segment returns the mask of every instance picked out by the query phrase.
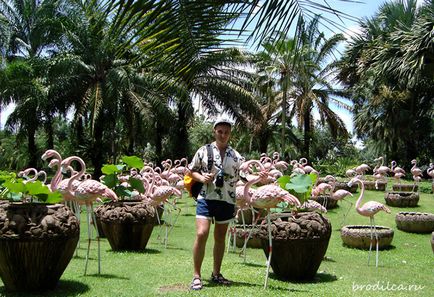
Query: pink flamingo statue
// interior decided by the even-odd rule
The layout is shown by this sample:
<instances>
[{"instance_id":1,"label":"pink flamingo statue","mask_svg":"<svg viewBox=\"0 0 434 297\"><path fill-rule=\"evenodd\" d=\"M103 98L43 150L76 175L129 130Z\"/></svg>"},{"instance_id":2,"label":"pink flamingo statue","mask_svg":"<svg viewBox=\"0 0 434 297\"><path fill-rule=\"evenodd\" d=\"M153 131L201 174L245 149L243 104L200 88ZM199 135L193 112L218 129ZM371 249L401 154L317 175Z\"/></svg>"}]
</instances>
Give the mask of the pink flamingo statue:
<instances>
[{"instance_id":1,"label":"pink flamingo statue","mask_svg":"<svg viewBox=\"0 0 434 297\"><path fill-rule=\"evenodd\" d=\"M370 231L371 238L368 259L368 265L369 265L372 248L373 238L375 234L376 241L376 267L378 267L379 245L379 241L375 223L374 216L380 211L384 211L387 213L391 213L390 209L384 205L378 202L374 201L369 201L365 203L361 207L361 203L364 195L364 184L362 180L356 177L351 179L347 186L351 187L353 183L358 183L360 187L361 191L355 205L357 213L363 216L370 217Z\"/></svg>"},{"instance_id":2,"label":"pink flamingo statue","mask_svg":"<svg viewBox=\"0 0 434 297\"><path fill-rule=\"evenodd\" d=\"M52 168L57 165L57 169L54 176L53 177L50 184L50 189L53 191L57 189L57 186L61 179L62 181L62 176L60 166L61 161L62 163L62 158L60 154L56 151L52 149L48 149L50 150L45 151L43 155L41 157L42 160L47 161L47 159L52 158L54 158L49 162L49 167Z\"/></svg>"},{"instance_id":3,"label":"pink flamingo statue","mask_svg":"<svg viewBox=\"0 0 434 297\"><path fill-rule=\"evenodd\" d=\"M427 171L426 171L428 175L432 178L434 184L434 163L430 163L428 169L427 167Z\"/></svg>"},{"instance_id":4,"label":"pink flamingo statue","mask_svg":"<svg viewBox=\"0 0 434 297\"><path fill-rule=\"evenodd\" d=\"M421 169L417 167L417 160L415 159L414 158L411 162L412 165L413 163L413 166L410 171L412 172L414 182L412 191L414 192L415 186L416 188L416 183L419 184L422 178L422 175L423 173Z\"/></svg>"},{"instance_id":5,"label":"pink flamingo statue","mask_svg":"<svg viewBox=\"0 0 434 297\"><path fill-rule=\"evenodd\" d=\"M393 160L392 162L391 160L391 171L394 173L393 178L397 180L399 185L401 185L401 178L405 176L405 171L401 167L397 166L397 162Z\"/></svg>"},{"instance_id":6,"label":"pink flamingo statue","mask_svg":"<svg viewBox=\"0 0 434 297\"><path fill-rule=\"evenodd\" d=\"M282 172L284 172L289 166L289 165L286 161L280 160L280 156L279 152L274 152L273 155L273 164L276 169Z\"/></svg>"},{"instance_id":7,"label":"pink flamingo statue","mask_svg":"<svg viewBox=\"0 0 434 297\"><path fill-rule=\"evenodd\" d=\"M176 187L164 185L155 186L156 179L160 178L158 174L149 166L145 166L141 171L143 174L148 173L150 178L150 184L146 193L146 195L151 201L151 206L158 207L162 205L165 211L164 204L169 203L177 213L176 217L172 222L172 217L170 217L170 229L166 223L165 226L165 236L163 241L165 248L167 247L168 237L176 222L179 216L181 209L176 206L176 202L170 203L169 198L173 195L180 197L182 196L182 192L178 189ZM160 223L160 219L157 211L157 218Z\"/></svg>"},{"instance_id":8,"label":"pink flamingo statue","mask_svg":"<svg viewBox=\"0 0 434 297\"><path fill-rule=\"evenodd\" d=\"M98 198L109 198L114 201L118 200L117 195L109 188L103 184L95 180L89 179L82 181L73 191L73 183L81 177L85 173L86 169L84 161L80 158L76 156L72 156L62 160L61 167L66 170L72 170L70 165L73 161L77 161L81 165L80 171L73 173L68 182L67 191L76 199L79 204L83 204L86 206L87 214L88 242L84 275L86 276L89 257L91 238L91 231L90 222L92 217L93 221L96 222L95 215L93 209L93 202ZM98 247L98 274L100 274L101 268L99 234L97 228L96 230Z\"/></svg>"},{"instance_id":9,"label":"pink flamingo statue","mask_svg":"<svg viewBox=\"0 0 434 297\"><path fill-rule=\"evenodd\" d=\"M360 165L355 168L355 170L358 176L359 175L363 180L364 178L364 176L367 171L371 169L370 168L366 163L365 165L364 163Z\"/></svg>"},{"instance_id":10,"label":"pink flamingo statue","mask_svg":"<svg viewBox=\"0 0 434 297\"><path fill-rule=\"evenodd\" d=\"M297 198L281 188L275 184L271 184L258 187L255 192L251 195L249 191L250 187L254 184L258 183L263 177L259 176L257 178L247 182L244 188L244 196L252 207L256 208L267 209L267 222L269 241L269 253L267 261L266 274L265 279L264 288L267 288L269 271L271 261L272 253L272 238L271 231L270 208L276 207L278 203L283 202L287 202L291 205L302 206ZM256 164L260 169L262 173L265 169L261 162L259 162L256 160L252 160L245 162L241 165L240 170L246 171L251 164Z\"/></svg>"}]
</instances>

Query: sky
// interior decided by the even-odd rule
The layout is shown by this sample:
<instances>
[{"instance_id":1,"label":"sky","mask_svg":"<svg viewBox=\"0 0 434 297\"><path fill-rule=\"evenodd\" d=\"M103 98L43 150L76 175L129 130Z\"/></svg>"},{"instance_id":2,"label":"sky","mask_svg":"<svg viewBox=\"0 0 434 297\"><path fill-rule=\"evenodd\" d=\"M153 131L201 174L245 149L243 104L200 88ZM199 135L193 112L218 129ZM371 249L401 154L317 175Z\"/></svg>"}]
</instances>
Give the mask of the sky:
<instances>
[{"instance_id":1,"label":"sky","mask_svg":"<svg viewBox=\"0 0 434 297\"><path fill-rule=\"evenodd\" d=\"M368 0L361 0L362 3L350 3L337 0L328 0L327 2L334 8L350 15L357 18L362 18L369 17L373 16L378 9L386 1ZM338 110L334 110L342 119L345 123L349 131L352 132L353 128L352 120L352 116L349 112L339 109ZM347 36L353 33L358 31L358 26L356 22L352 22L348 20L343 20L345 24L342 25L347 29L344 32ZM10 114L13 109L12 104L1 111L0 118L0 129L3 128L8 115ZM422 4L423 0L417 0L418 4Z\"/></svg>"}]
</instances>

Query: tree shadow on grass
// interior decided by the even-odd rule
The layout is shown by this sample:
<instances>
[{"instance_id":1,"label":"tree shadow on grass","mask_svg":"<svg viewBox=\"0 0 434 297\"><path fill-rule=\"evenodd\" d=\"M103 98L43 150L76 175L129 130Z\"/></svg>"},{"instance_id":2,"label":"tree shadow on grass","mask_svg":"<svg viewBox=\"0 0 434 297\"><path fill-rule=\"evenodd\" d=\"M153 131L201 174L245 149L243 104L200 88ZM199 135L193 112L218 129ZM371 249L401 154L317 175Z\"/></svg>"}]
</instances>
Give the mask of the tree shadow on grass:
<instances>
[{"instance_id":1,"label":"tree shadow on grass","mask_svg":"<svg viewBox=\"0 0 434 297\"><path fill-rule=\"evenodd\" d=\"M332 282L337 280L337 277L334 275L326 273L317 273L314 277L313 279L307 280L286 280L279 277L275 274L274 273L270 273L269 278L277 280L284 281L290 283L323 283Z\"/></svg>"},{"instance_id":2,"label":"tree shadow on grass","mask_svg":"<svg viewBox=\"0 0 434 297\"><path fill-rule=\"evenodd\" d=\"M30 296L35 297L44 296L48 297L55 296L78 296L83 294L89 291L90 289L88 285L77 281L65 280L60 280L57 286L52 290L41 292L28 293L18 292L7 292L4 286L0 287L0 296L8 296L13 297Z\"/></svg>"},{"instance_id":3,"label":"tree shadow on grass","mask_svg":"<svg viewBox=\"0 0 434 297\"><path fill-rule=\"evenodd\" d=\"M235 265L239 265L253 267L261 267L265 268L266 266L262 264L253 263L247 262L246 263L242 262L240 263L234 263Z\"/></svg>"},{"instance_id":4,"label":"tree shadow on grass","mask_svg":"<svg viewBox=\"0 0 434 297\"><path fill-rule=\"evenodd\" d=\"M122 276L110 274L99 274L95 273L93 274L87 274L84 276L82 277L92 277L96 278L111 279L125 280L129 280L130 279Z\"/></svg>"},{"instance_id":5,"label":"tree shadow on grass","mask_svg":"<svg viewBox=\"0 0 434 297\"><path fill-rule=\"evenodd\" d=\"M259 283L252 283L237 281L232 281L232 284L227 288L234 287L248 287L252 288L255 287L259 289L257 290L263 290L264 288L264 284L263 282ZM281 286L275 286L268 284L267 291L277 291L281 292L284 288ZM217 284L210 281L204 281L204 286L209 287L221 287L224 285ZM300 292L298 293L304 292L308 292L305 290L300 290L294 289L288 288L290 289L286 289L290 292Z\"/></svg>"},{"instance_id":6,"label":"tree shadow on grass","mask_svg":"<svg viewBox=\"0 0 434 297\"><path fill-rule=\"evenodd\" d=\"M131 250L119 250L115 251L111 250L107 250L108 253L116 254L121 253L141 254L157 254L161 253L161 251L156 249L149 249L147 248L143 250L135 250L137 251Z\"/></svg>"},{"instance_id":7,"label":"tree shadow on grass","mask_svg":"<svg viewBox=\"0 0 434 297\"><path fill-rule=\"evenodd\" d=\"M343 247L355 250L361 250L359 251L369 252L369 247L365 248L358 248L347 245L344 243L342 243L342 245ZM379 251L388 250L392 250L396 249L396 246L392 245L388 245L390 246L387 246L379 248ZM372 250L375 254L375 248L376 250L375 242L372 247Z\"/></svg>"}]
</instances>

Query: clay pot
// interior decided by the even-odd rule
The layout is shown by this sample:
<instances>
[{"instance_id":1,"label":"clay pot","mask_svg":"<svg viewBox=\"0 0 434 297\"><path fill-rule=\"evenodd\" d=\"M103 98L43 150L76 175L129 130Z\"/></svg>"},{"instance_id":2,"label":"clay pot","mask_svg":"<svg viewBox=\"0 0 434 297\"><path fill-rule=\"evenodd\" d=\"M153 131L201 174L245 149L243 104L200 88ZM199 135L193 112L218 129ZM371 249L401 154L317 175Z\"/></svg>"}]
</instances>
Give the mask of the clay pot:
<instances>
[{"instance_id":1,"label":"clay pot","mask_svg":"<svg viewBox=\"0 0 434 297\"><path fill-rule=\"evenodd\" d=\"M252 229L252 225L246 225L245 227L245 231L242 225L236 225L232 231L233 232L234 232L231 237L231 243L233 244L234 234L235 236L235 243L238 248L242 248L244 245L245 238L249 235L250 230ZM262 244L261 239L257 237L257 227L256 225L254 230L253 230L249 240L247 242L247 247L252 248L262 248Z\"/></svg>"},{"instance_id":2,"label":"clay pot","mask_svg":"<svg viewBox=\"0 0 434 297\"><path fill-rule=\"evenodd\" d=\"M326 203L326 209L332 209L338 207L337 203L338 201L338 200L330 198L330 195L318 195L320 196L312 197L311 199L323 205Z\"/></svg>"},{"instance_id":3,"label":"clay pot","mask_svg":"<svg viewBox=\"0 0 434 297\"><path fill-rule=\"evenodd\" d=\"M431 243L432 249L434 254L434 232L432 234Z\"/></svg>"},{"instance_id":4,"label":"clay pot","mask_svg":"<svg viewBox=\"0 0 434 297\"><path fill-rule=\"evenodd\" d=\"M387 183L381 181L377 182L377 187L375 181L364 181L364 185L366 190L383 191L385 191L387 186Z\"/></svg>"},{"instance_id":5,"label":"clay pot","mask_svg":"<svg viewBox=\"0 0 434 297\"><path fill-rule=\"evenodd\" d=\"M38 292L54 289L72 257L79 239L79 223L73 212L67 207L61 204L51 205L14 203L6 205L2 204L0 208L0 223L1 227L0 242L0 276L7 291Z\"/></svg>"},{"instance_id":6,"label":"clay pot","mask_svg":"<svg viewBox=\"0 0 434 297\"><path fill-rule=\"evenodd\" d=\"M341 189L349 191L351 193L356 193L358 188L358 184L356 183L355 183L350 187L348 186L348 182L336 182L335 185L334 191Z\"/></svg>"},{"instance_id":7,"label":"clay pot","mask_svg":"<svg viewBox=\"0 0 434 297\"><path fill-rule=\"evenodd\" d=\"M419 193L417 192L386 192L385 195L385 200L387 205L397 207L413 207L417 206L419 199Z\"/></svg>"},{"instance_id":8,"label":"clay pot","mask_svg":"<svg viewBox=\"0 0 434 297\"><path fill-rule=\"evenodd\" d=\"M124 250L137 251L145 249L154 227L157 223L156 213L154 207L141 201L119 201L115 202L110 202L103 205L103 210L100 211L103 230L111 247L115 251Z\"/></svg>"},{"instance_id":9,"label":"clay pot","mask_svg":"<svg viewBox=\"0 0 434 297\"><path fill-rule=\"evenodd\" d=\"M247 209L242 211L240 211L239 212L237 208L237 213L236 223L241 224L243 223L242 218L241 212L243 212L242 213L244 217L244 224L249 225L251 225L253 222L253 217L251 209ZM255 218L260 217L258 216L264 217L265 214L266 216L266 211L262 209L255 209Z\"/></svg>"},{"instance_id":10,"label":"clay pot","mask_svg":"<svg viewBox=\"0 0 434 297\"><path fill-rule=\"evenodd\" d=\"M392 187L393 191L400 192L417 192L418 190L418 185L408 184L394 184Z\"/></svg>"},{"instance_id":11,"label":"clay pot","mask_svg":"<svg viewBox=\"0 0 434 297\"><path fill-rule=\"evenodd\" d=\"M434 214L429 213L413 212L399 212L395 218L396 224L398 229L403 231L415 233L429 233L434 231Z\"/></svg>"},{"instance_id":12,"label":"clay pot","mask_svg":"<svg viewBox=\"0 0 434 297\"><path fill-rule=\"evenodd\" d=\"M279 279L286 280L312 280L315 276L318 269L327 250L332 228L329 220L316 212L307 212L295 214L276 214L273 219L272 224L272 255L270 263L274 273ZM269 246L267 224L262 224L257 236L261 238L263 251L268 260Z\"/></svg>"},{"instance_id":13,"label":"clay pot","mask_svg":"<svg viewBox=\"0 0 434 297\"><path fill-rule=\"evenodd\" d=\"M367 225L348 225L341 228L341 238L345 246L361 249L369 249L371 240L371 226ZM393 239L394 232L391 228L383 226L376 226L376 229L379 241L379 249L383 249L389 247ZM374 234L373 247L376 247L375 236Z\"/></svg>"}]
</instances>

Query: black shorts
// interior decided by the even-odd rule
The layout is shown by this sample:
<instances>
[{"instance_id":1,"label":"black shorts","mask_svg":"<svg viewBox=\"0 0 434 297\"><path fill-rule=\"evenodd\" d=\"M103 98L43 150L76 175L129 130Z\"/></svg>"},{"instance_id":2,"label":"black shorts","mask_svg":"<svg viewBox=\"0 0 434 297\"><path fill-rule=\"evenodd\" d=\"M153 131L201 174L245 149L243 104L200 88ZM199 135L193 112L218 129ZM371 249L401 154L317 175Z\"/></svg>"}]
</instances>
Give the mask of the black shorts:
<instances>
[{"instance_id":1,"label":"black shorts","mask_svg":"<svg viewBox=\"0 0 434 297\"><path fill-rule=\"evenodd\" d=\"M196 218L202 218L210 220L214 219L216 224L223 224L231 222L235 216L235 205L222 201L214 200L198 199L196 209Z\"/></svg>"}]
</instances>

